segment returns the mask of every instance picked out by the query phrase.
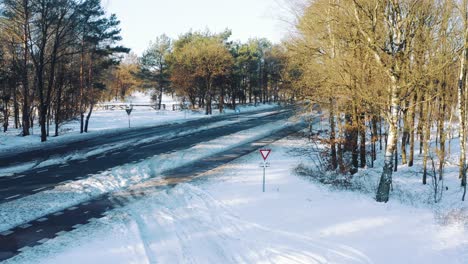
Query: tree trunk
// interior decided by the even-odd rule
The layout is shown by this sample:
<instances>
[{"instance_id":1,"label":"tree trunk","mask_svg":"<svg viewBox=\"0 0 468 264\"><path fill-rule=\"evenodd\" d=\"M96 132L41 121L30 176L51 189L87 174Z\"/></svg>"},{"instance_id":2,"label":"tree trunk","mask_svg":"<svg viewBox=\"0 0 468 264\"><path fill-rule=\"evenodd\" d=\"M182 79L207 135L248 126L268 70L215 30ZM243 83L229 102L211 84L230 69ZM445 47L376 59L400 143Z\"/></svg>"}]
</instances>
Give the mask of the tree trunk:
<instances>
[{"instance_id":1,"label":"tree trunk","mask_svg":"<svg viewBox=\"0 0 468 264\"><path fill-rule=\"evenodd\" d=\"M459 111L460 137L460 157L459 172L459 176L461 180L461 185L466 187L466 111L465 106L466 82L467 67L468 53L468 28L467 26L465 33L464 49L461 57L461 61L460 74L458 82L458 107Z\"/></svg>"},{"instance_id":2,"label":"tree trunk","mask_svg":"<svg viewBox=\"0 0 468 264\"><path fill-rule=\"evenodd\" d=\"M221 88L221 92L219 105L219 112L222 113L224 112L224 88Z\"/></svg>"},{"instance_id":3,"label":"tree trunk","mask_svg":"<svg viewBox=\"0 0 468 264\"><path fill-rule=\"evenodd\" d=\"M211 103L211 102L209 98L208 98L207 102L205 106L205 114L208 115L210 114L210 108L209 110Z\"/></svg>"},{"instance_id":4,"label":"tree trunk","mask_svg":"<svg viewBox=\"0 0 468 264\"><path fill-rule=\"evenodd\" d=\"M345 167L343 155L344 150L343 149L342 139L341 139L343 136L343 127L341 118L338 118L339 132L339 139L337 142L337 161L339 169L341 173L344 173L346 168Z\"/></svg>"},{"instance_id":5,"label":"tree trunk","mask_svg":"<svg viewBox=\"0 0 468 264\"><path fill-rule=\"evenodd\" d=\"M403 111L403 123L404 121L403 129L403 133L401 143L401 150L402 160L402 164L405 165L407 164L407 158L406 145L408 144L408 140L410 135L410 130L408 116L409 114L407 110L408 109L407 107L405 111Z\"/></svg>"},{"instance_id":6,"label":"tree trunk","mask_svg":"<svg viewBox=\"0 0 468 264\"><path fill-rule=\"evenodd\" d=\"M365 115L363 114L361 114L360 130L360 166L361 168L365 168L366 166L366 128Z\"/></svg>"},{"instance_id":7,"label":"tree trunk","mask_svg":"<svg viewBox=\"0 0 468 264\"><path fill-rule=\"evenodd\" d=\"M55 137L58 137L59 135L59 129L61 113L61 108L62 104L61 100L62 94L62 84L59 84L58 87L56 97L56 104L55 123Z\"/></svg>"},{"instance_id":8,"label":"tree trunk","mask_svg":"<svg viewBox=\"0 0 468 264\"><path fill-rule=\"evenodd\" d=\"M432 105L427 100L426 104L427 116L426 122L423 125L424 129L423 134L423 149L424 153L423 160L423 177L422 181L423 185L427 185L427 163L429 155L429 148L431 136L431 130L430 132L431 124L430 120Z\"/></svg>"},{"instance_id":9,"label":"tree trunk","mask_svg":"<svg viewBox=\"0 0 468 264\"><path fill-rule=\"evenodd\" d=\"M465 190L462 200L465 198L466 186L466 135L467 131L466 130L466 88L467 74L468 52L468 10L466 10L468 3L468 1L464 0L463 3L463 10L465 31L464 34L464 46L460 61L461 61L460 73L458 81L458 103L459 113L460 135L460 157L459 172L459 176L461 180L461 184Z\"/></svg>"},{"instance_id":10,"label":"tree trunk","mask_svg":"<svg viewBox=\"0 0 468 264\"><path fill-rule=\"evenodd\" d=\"M357 111L355 103L353 101L352 115L346 115L346 142L345 147L346 145L345 151L351 152L351 166L350 173L354 175L357 171L359 166L358 151L358 130L359 124Z\"/></svg>"},{"instance_id":11,"label":"tree trunk","mask_svg":"<svg viewBox=\"0 0 468 264\"><path fill-rule=\"evenodd\" d=\"M332 170L336 170L338 165L337 162L336 138L335 126L335 117L334 104L334 100L331 98L329 99L330 103L330 111L329 115L330 131L330 139L331 159L331 168Z\"/></svg>"},{"instance_id":12,"label":"tree trunk","mask_svg":"<svg viewBox=\"0 0 468 264\"><path fill-rule=\"evenodd\" d=\"M17 96L17 88L15 83L15 86L13 94L13 98L14 116L14 121L15 129L18 129L19 127L20 122L19 119L19 106Z\"/></svg>"},{"instance_id":13,"label":"tree trunk","mask_svg":"<svg viewBox=\"0 0 468 264\"><path fill-rule=\"evenodd\" d=\"M85 49L84 51L85 46L84 42L84 38L82 38L81 41L81 46L80 63L79 78L80 86L79 101L80 121L80 133L84 133L84 123L85 103L84 92L85 86L84 65L85 61L84 55L85 57ZM86 25L83 25L84 27L83 33L84 32L86 31Z\"/></svg>"},{"instance_id":14,"label":"tree trunk","mask_svg":"<svg viewBox=\"0 0 468 264\"><path fill-rule=\"evenodd\" d=\"M40 55L40 61L39 63L35 63L36 68L37 90L39 94L39 107L38 105L39 113L39 121L41 136L41 142L43 142L47 141L46 123L47 119L47 113L48 107L44 97L44 81L43 77L44 69L42 61L43 63L43 57L44 56Z\"/></svg>"},{"instance_id":15,"label":"tree trunk","mask_svg":"<svg viewBox=\"0 0 468 264\"><path fill-rule=\"evenodd\" d=\"M47 122L47 105L41 105L40 109L39 110L39 118L41 134L41 142L43 142L47 141L46 120Z\"/></svg>"},{"instance_id":16,"label":"tree trunk","mask_svg":"<svg viewBox=\"0 0 468 264\"><path fill-rule=\"evenodd\" d=\"M205 94L207 99L206 106L206 115L211 115L212 113L212 81L211 79L207 79L206 82L206 94Z\"/></svg>"},{"instance_id":17,"label":"tree trunk","mask_svg":"<svg viewBox=\"0 0 468 264\"><path fill-rule=\"evenodd\" d=\"M85 133L88 133L89 121L93 111L94 106L94 102L92 103L91 103L89 112L88 113L86 117L86 120L84 130Z\"/></svg>"},{"instance_id":18,"label":"tree trunk","mask_svg":"<svg viewBox=\"0 0 468 264\"><path fill-rule=\"evenodd\" d=\"M440 107L439 116L439 120L438 124L440 133L439 134L440 147L439 156L439 180L443 180L443 169L445 162L446 148L445 143L446 145L446 132L444 126L446 115L447 106L445 89L447 88L444 81L444 83L441 88L442 88L442 104Z\"/></svg>"},{"instance_id":19,"label":"tree trunk","mask_svg":"<svg viewBox=\"0 0 468 264\"><path fill-rule=\"evenodd\" d=\"M162 104L163 90L162 85L159 90L158 103L158 110L161 110Z\"/></svg>"},{"instance_id":20,"label":"tree trunk","mask_svg":"<svg viewBox=\"0 0 468 264\"><path fill-rule=\"evenodd\" d=\"M209 100L209 114L212 115L212 95L210 95Z\"/></svg>"},{"instance_id":21,"label":"tree trunk","mask_svg":"<svg viewBox=\"0 0 468 264\"><path fill-rule=\"evenodd\" d=\"M47 133L47 137L49 137L50 127L51 110L51 104L49 104L47 108L47 118L46 122L47 130L46 128L47 132L45 133Z\"/></svg>"},{"instance_id":22,"label":"tree trunk","mask_svg":"<svg viewBox=\"0 0 468 264\"><path fill-rule=\"evenodd\" d=\"M383 142L383 135L382 126L383 126L382 122L382 118L380 115L379 120L379 148L381 152L383 149L383 145L382 140Z\"/></svg>"},{"instance_id":23,"label":"tree trunk","mask_svg":"<svg viewBox=\"0 0 468 264\"><path fill-rule=\"evenodd\" d=\"M378 131L377 124L378 120L377 116L374 115L372 118L372 143L373 147L372 154L372 161L375 161L377 158L376 147L376 143L378 140Z\"/></svg>"},{"instance_id":24,"label":"tree trunk","mask_svg":"<svg viewBox=\"0 0 468 264\"><path fill-rule=\"evenodd\" d=\"M84 133L84 121L85 115L84 117L84 112L81 112L80 115L80 133Z\"/></svg>"},{"instance_id":25,"label":"tree trunk","mask_svg":"<svg viewBox=\"0 0 468 264\"><path fill-rule=\"evenodd\" d=\"M409 154L408 167L412 167L414 163L414 157L415 137L415 121L416 115L415 106L417 102L417 94L415 94L413 103L411 104L409 109L410 113L409 112L410 121L410 125L409 123L410 128L409 143L410 143Z\"/></svg>"},{"instance_id":26,"label":"tree trunk","mask_svg":"<svg viewBox=\"0 0 468 264\"><path fill-rule=\"evenodd\" d=\"M397 129L398 119L399 100L398 96L399 88L397 82L398 82L396 77L392 75L391 94L391 110L390 115L389 126L388 141L385 153L383 171L380 180L376 196L376 200L379 202L388 202L389 199L390 187L392 183L393 155L396 148L396 140L398 137L398 127Z\"/></svg>"},{"instance_id":27,"label":"tree trunk","mask_svg":"<svg viewBox=\"0 0 468 264\"><path fill-rule=\"evenodd\" d=\"M395 138L395 143L394 158L394 164L393 169L394 167L394 172L397 172L398 170L398 143L397 145L398 138Z\"/></svg>"},{"instance_id":28,"label":"tree trunk","mask_svg":"<svg viewBox=\"0 0 468 264\"><path fill-rule=\"evenodd\" d=\"M29 0L23 0L24 14L25 15L24 20L24 25L22 25L23 29L23 50L24 48L22 71L23 100L22 115L22 133L24 137L30 135L29 128L30 130L30 122L29 87L29 74L28 70L29 52L28 42L29 34L29 10L28 8L29 4Z\"/></svg>"},{"instance_id":29,"label":"tree trunk","mask_svg":"<svg viewBox=\"0 0 468 264\"><path fill-rule=\"evenodd\" d=\"M3 126L3 131L4 133L7 132L9 124L9 106L9 102L8 104L9 99L8 98L4 98L3 103L3 117L4 121Z\"/></svg>"},{"instance_id":30,"label":"tree trunk","mask_svg":"<svg viewBox=\"0 0 468 264\"><path fill-rule=\"evenodd\" d=\"M423 133L424 135L423 130L425 121L424 110L425 112L423 101L424 103L425 98L423 94L422 93L420 100L420 108L418 124L417 129L417 133L419 137L419 154L421 155L423 151L423 142L424 140Z\"/></svg>"},{"instance_id":31,"label":"tree trunk","mask_svg":"<svg viewBox=\"0 0 468 264\"><path fill-rule=\"evenodd\" d=\"M249 103L252 103L252 87L251 82L249 77Z\"/></svg>"},{"instance_id":32,"label":"tree trunk","mask_svg":"<svg viewBox=\"0 0 468 264\"><path fill-rule=\"evenodd\" d=\"M236 97L234 93L233 94L231 98L231 101L233 110L237 109L236 108Z\"/></svg>"}]
</instances>

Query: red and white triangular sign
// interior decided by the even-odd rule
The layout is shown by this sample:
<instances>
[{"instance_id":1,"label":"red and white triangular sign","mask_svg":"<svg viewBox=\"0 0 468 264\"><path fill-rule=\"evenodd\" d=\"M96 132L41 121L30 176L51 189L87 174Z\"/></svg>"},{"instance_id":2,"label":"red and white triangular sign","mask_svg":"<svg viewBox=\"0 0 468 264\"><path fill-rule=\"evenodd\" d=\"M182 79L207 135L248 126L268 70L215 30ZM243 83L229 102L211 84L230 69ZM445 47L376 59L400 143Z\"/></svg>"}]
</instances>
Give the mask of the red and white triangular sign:
<instances>
[{"instance_id":1,"label":"red and white triangular sign","mask_svg":"<svg viewBox=\"0 0 468 264\"><path fill-rule=\"evenodd\" d=\"M264 161L266 161L271 152L271 149L262 149L264 150L260 150L260 152Z\"/></svg>"}]
</instances>

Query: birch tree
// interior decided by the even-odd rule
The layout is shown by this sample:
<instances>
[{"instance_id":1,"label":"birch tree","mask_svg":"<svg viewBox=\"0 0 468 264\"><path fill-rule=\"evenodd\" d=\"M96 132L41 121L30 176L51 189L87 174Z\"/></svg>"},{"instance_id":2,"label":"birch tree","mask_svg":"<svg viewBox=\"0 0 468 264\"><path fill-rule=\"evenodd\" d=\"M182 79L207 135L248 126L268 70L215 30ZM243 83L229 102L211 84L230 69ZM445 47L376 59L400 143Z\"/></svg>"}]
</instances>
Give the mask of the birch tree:
<instances>
[{"instance_id":1,"label":"birch tree","mask_svg":"<svg viewBox=\"0 0 468 264\"><path fill-rule=\"evenodd\" d=\"M462 199L463 201L465 198L467 181L466 183L466 172L467 168L466 161L466 140L467 136L466 119L466 102L467 94L466 90L467 86L467 74L468 52L468 0L463 0L461 6L459 7L464 27L463 40L463 45L462 52L460 58L460 72L458 80L458 100L459 120L460 146L460 154L459 175L461 180L461 184L464 188L464 191Z\"/></svg>"}]
</instances>

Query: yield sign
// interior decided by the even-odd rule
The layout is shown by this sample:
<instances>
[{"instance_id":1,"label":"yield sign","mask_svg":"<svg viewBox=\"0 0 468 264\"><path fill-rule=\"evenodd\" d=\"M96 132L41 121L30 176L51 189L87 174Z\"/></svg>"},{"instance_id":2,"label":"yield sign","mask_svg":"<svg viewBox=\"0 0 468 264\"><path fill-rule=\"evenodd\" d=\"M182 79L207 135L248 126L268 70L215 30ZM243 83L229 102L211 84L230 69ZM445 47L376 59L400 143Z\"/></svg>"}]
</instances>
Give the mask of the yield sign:
<instances>
[{"instance_id":1,"label":"yield sign","mask_svg":"<svg viewBox=\"0 0 468 264\"><path fill-rule=\"evenodd\" d=\"M262 149L264 150L260 150L260 152L264 161L266 161L271 152L271 149Z\"/></svg>"}]
</instances>

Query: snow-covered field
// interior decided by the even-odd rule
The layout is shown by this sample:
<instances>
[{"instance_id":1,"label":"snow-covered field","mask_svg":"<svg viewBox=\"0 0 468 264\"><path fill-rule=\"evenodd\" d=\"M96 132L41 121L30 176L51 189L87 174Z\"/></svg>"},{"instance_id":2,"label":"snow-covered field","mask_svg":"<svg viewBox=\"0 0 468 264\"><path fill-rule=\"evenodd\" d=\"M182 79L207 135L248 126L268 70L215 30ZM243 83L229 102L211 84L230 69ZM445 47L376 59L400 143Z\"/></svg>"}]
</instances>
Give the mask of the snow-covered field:
<instances>
[{"instance_id":1,"label":"snow-covered field","mask_svg":"<svg viewBox=\"0 0 468 264\"><path fill-rule=\"evenodd\" d=\"M59 137L49 137L47 143L40 143L40 133L37 123L33 130L33 135L26 137L19 136L22 131L10 127L7 133L0 133L0 152L5 152L19 148L45 147L49 144L57 144L66 142L71 140L84 139L98 135L102 135L109 132L121 131L123 133L128 130L128 116L125 110L95 110L91 116L89 128L89 133L84 135L79 133L80 124L78 120L72 121L62 125L60 128L61 134ZM154 126L162 124L177 122L182 122L195 119L211 117L205 115L202 109L198 111L172 111L170 105L177 103L172 98L165 96L163 103L168 104L168 110L157 111L150 107L135 107L131 114L131 128ZM128 98L123 102L116 103L150 104L150 99L149 94L137 92ZM247 112L273 108L278 105L261 104L257 106L246 106L240 107L240 112ZM233 114L234 110L226 109L225 114ZM212 115L219 115L219 111L214 110ZM52 136L53 134L54 125L50 126Z\"/></svg>"},{"instance_id":2,"label":"snow-covered field","mask_svg":"<svg viewBox=\"0 0 468 264\"><path fill-rule=\"evenodd\" d=\"M393 199L387 204L376 203L372 197L366 193L336 190L316 184L304 177L295 175L293 171L301 163L310 163L310 159L300 151L308 144L306 140L295 138L288 138L272 144L271 167L267 169L267 193L261 193L262 170L258 167L261 160L259 153L253 153L208 173L189 183L180 184L175 187L151 191L145 187L146 197L109 213L106 217L26 251L22 254L5 263L240 263L441 263L468 263L468 233L463 222L451 221L441 224L437 219L434 209L430 207L418 207ZM129 172L132 177L139 177L140 170ZM148 187L152 182L147 182L141 185Z\"/></svg>"}]
</instances>

